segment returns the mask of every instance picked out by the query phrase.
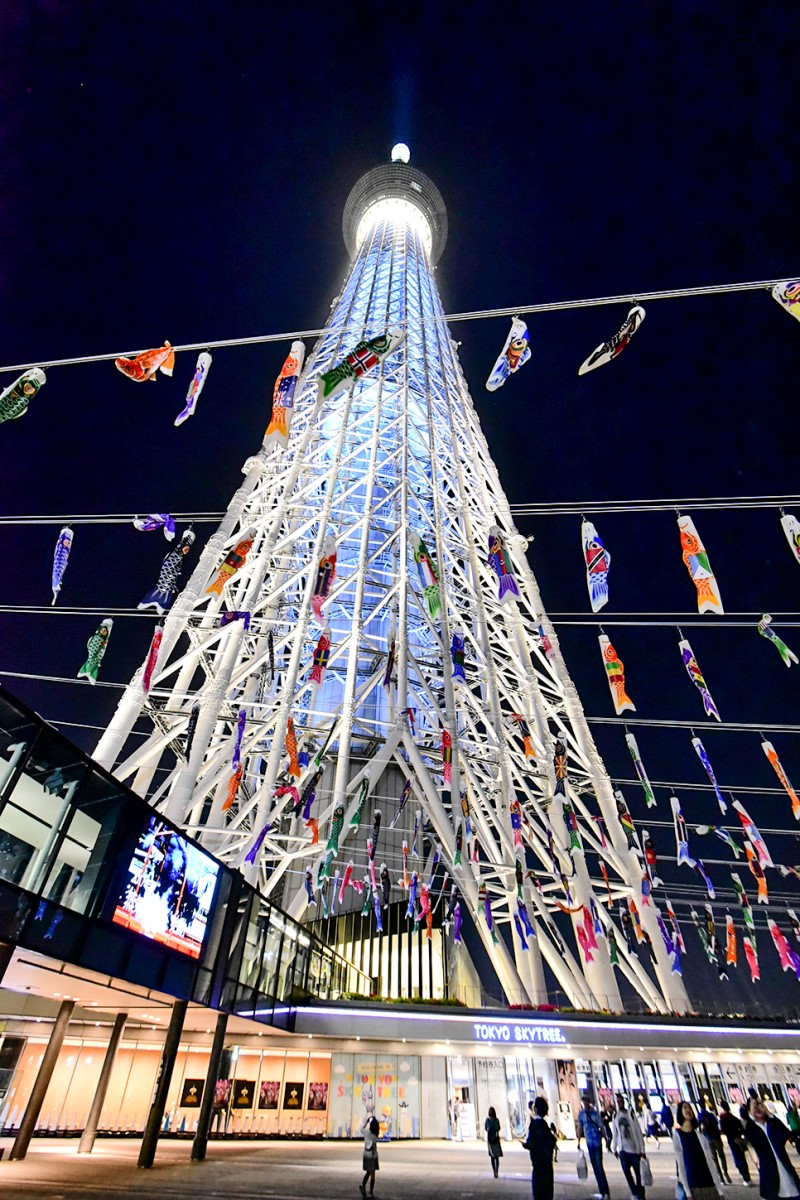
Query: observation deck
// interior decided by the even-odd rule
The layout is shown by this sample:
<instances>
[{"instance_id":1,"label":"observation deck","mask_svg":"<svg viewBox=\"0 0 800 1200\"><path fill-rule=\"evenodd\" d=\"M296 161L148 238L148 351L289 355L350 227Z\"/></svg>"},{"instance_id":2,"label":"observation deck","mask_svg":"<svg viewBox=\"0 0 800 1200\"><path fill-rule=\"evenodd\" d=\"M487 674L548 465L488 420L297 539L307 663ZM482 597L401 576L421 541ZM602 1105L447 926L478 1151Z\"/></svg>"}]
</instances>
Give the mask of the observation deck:
<instances>
[{"instance_id":1,"label":"observation deck","mask_svg":"<svg viewBox=\"0 0 800 1200\"><path fill-rule=\"evenodd\" d=\"M423 239L432 266L438 262L447 240L448 229L447 214L443 198L435 184L422 172L402 161L394 161L374 168L361 177L352 188L345 205L343 217L343 236L349 255L355 256L369 229L379 220L387 216L395 217L405 208L423 227Z\"/></svg>"}]
</instances>

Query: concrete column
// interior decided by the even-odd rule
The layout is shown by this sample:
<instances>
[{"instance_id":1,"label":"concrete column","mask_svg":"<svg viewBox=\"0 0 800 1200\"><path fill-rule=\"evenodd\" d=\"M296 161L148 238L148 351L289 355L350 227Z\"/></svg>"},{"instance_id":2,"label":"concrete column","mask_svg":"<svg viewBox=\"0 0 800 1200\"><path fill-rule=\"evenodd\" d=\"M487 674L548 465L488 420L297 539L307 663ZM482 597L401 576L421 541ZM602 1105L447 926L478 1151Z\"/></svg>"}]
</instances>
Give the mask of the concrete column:
<instances>
[{"instance_id":1,"label":"concrete column","mask_svg":"<svg viewBox=\"0 0 800 1200\"><path fill-rule=\"evenodd\" d=\"M10 1159L24 1159L26 1155L61 1048L75 1005L74 1000L63 1000L60 1006L57 1017L25 1110L18 1133L10 1154Z\"/></svg>"},{"instance_id":2,"label":"concrete column","mask_svg":"<svg viewBox=\"0 0 800 1200\"><path fill-rule=\"evenodd\" d=\"M196 1162L204 1161L206 1154L208 1137L212 1116L213 1104L217 1079L219 1078L228 1018L227 1013L219 1012L217 1016L215 1031L210 1056L206 1080L199 1113L197 1130L191 1147L191 1161Z\"/></svg>"},{"instance_id":3,"label":"concrete column","mask_svg":"<svg viewBox=\"0 0 800 1200\"><path fill-rule=\"evenodd\" d=\"M178 1000L173 1003L170 1021L167 1031L153 1099L146 1125L137 1164L141 1168L150 1168L153 1164L175 1062L188 1005L188 1001Z\"/></svg>"},{"instance_id":4,"label":"concrete column","mask_svg":"<svg viewBox=\"0 0 800 1200\"><path fill-rule=\"evenodd\" d=\"M94 1097L86 1124L79 1143L78 1154L91 1153L95 1140L99 1121L106 1096L116 1055L121 1037L127 1018L127 1013L118 1013L112 1031Z\"/></svg>"}]
</instances>

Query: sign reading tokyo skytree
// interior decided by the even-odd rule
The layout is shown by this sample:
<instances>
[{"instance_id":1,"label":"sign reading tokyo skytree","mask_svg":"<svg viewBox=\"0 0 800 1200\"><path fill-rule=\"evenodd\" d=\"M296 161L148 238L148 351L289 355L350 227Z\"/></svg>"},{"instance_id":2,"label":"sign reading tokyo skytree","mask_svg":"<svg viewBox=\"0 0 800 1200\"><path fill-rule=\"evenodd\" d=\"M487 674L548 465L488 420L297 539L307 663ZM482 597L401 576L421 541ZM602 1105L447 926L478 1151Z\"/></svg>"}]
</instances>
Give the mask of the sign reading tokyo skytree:
<instances>
[{"instance_id":1,"label":"sign reading tokyo skytree","mask_svg":"<svg viewBox=\"0 0 800 1200\"><path fill-rule=\"evenodd\" d=\"M410 995L412 959L440 953L439 964L467 957L471 922L496 977L481 980L487 991L517 1005L549 1002L544 966L576 1009L622 1011L617 970L652 1011L688 1012L689 1004L659 912L658 895L627 832L542 601L458 359L434 278L449 229L444 201L432 180L410 164L406 147L357 181L345 203L343 233L352 262L325 329L313 346L292 345L291 421L286 403L276 419L274 382L291 347L279 347L260 390L272 403L270 433L253 454L243 447L243 479L186 584L169 608L147 693L139 671L126 690L95 756L191 832L213 854L240 868L260 891L296 918L333 923L351 916L360 931L351 953L373 963L379 996ZM642 960L626 935L621 912L649 937L653 954ZM399 983L381 949L403 929ZM509 372L524 359L525 346L510 344Z\"/></svg>"}]
</instances>

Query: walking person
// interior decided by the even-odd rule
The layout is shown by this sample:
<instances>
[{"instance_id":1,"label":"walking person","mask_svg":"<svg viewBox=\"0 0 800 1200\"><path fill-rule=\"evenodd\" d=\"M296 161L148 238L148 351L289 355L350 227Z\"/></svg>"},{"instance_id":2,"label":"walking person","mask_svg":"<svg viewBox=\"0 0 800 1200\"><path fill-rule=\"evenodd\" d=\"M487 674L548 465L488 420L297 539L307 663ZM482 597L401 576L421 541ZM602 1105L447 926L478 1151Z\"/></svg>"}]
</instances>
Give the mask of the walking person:
<instances>
[{"instance_id":1,"label":"walking person","mask_svg":"<svg viewBox=\"0 0 800 1200\"><path fill-rule=\"evenodd\" d=\"M499 1159L504 1155L500 1141L501 1126L495 1109L492 1105L488 1110L488 1114L484 1126L486 1133L488 1151L494 1177L498 1178L499 1168Z\"/></svg>"},{"instance_id":2,"label":"walking person","mask_svg":"<svg viewBox=\"0 0 800 1200\"><path fill-rule=\"evenodd\" d=\"M740 1119L731 1112L728 1102L723 1100L719 1104L720 1113L719 1120L720 1133L727 1139L734 1163L744 1182L748 1186L752 1186L749 1167L747 1159L744 1127Z\"/></svg>"},{"instance_id":3,"label":"walking person","mask_svg":"<svg viewBox=\"0 0 800 1200\"><path fill-rule=\"evenodd\" d=\"M558 1162L559 1149L558 1146L559 1134L555 1125L552 1121L549 1124L549 1128L556 1142L554 1150L554 1162Z\"/></svg>"},{"instance_id":4,"label":"walking person","mask_svg":"<svg viewBox=\"0 0 800 1200\"><path fill-rule=\"evenodd\" d=\"M612 1151L618 1156L629 1190L632 1200L645 1200L645 1191L641 1177L641 1161L646 1155L644 1139L640 1123L635 1114L628 1110L625 1098L619 1094L617 1104L617 1112L612 1123Z\"/></svg>"},{"instance_id":5,"label":"walking person","mask_svg":"<svg viewBox=\"0 0 800 1200\"><path fill-rule=\"evenodd\" d=\"M588 1154L598 1186L597 1200L609 1200L609 1186L603 1164L603 1144L605 1131L603 1121L589 1096L584 1096L582 1102L583 1106L577 1120L577 1147L580 1151L581 1139L585 1138Z\"/></svg>"},{"instance_id":6,"label":"walking person","mask_svg":"<svg viewBox=\"0 0 800 1200\"><path fill-rule=\"evenodd\" d=\"M643 1098L642 1105L641 1115L643 1123L643 1133L646 1140L649 1137L653 1137L656 1143L658 1149L660 1128L656 1117L649 1105L647 1100Z\"/></svg>"},{"instance_id":7,"label":"walking person","mask_svg":"<svg viewBox=\"0 0 800 1200\"><path fill-rule=\"evenodd\" d=\"M692 1200L721 1200L722 1183L707 1136L699 1130L692 1105L686 1101L678 1105L676 1126L673 1132L673 1142L679 1183L683 1188L687 1197L691 1196Z\"/></svg>"},{"instance_id":8,"label":"walking person","mask_svg":"<svg viewBox=\"0 0 800 1200\"><path fill-rule=\"evenodd\" d=\"M715 1114L712 1110L706 1096L704 1108L699 1112L699 1127L707 1138L719 1172L724 1183L732 1184L728 1171L726 1158L719 1123Z\"/></svg>"},{"instance_id":9,"label":"walking person","mask_svg":"<svg viewBox=\"0 0 800 1200\"><path fill-rule=\"evenodd\" d=\"M362 1197L367 1195L366 1187L369 1182L369 1196L374 1195L375 1175L379 1168L377 1140L380 1132L380 1126L378 1120L373 1116L367 1117L363 1126L364 1140L362 1167L365 1173L362 1183L358 1186Z\"/></svg>"},{"instance_id":10,"label":"walking person","mask_svg":"<svg viewBox=\"0 0 800 1200\"><path fill-rule=\"evenodd\" d=\"M760 1194L764 1200L787 1200L800 1196L800 1179L789 1159L786 1146L791 1139L791 1132L778 1117L770 1115L763 1101L756 1097L749 1100L749 1118L745 1124L745 1136L758 1158Z\"/></svg>"},{"instance_id":11,"label":"walking person","mask_svg":"<svg viewBox=\"0 0 800 1200\"><path fill-rule=\"evenodd\" d=\"M530 1152L532 1171L532 1200L553 1200L554 1190L553 1156L556 1145L556 1140L545 1119L549 1110L548 1102L542 1097L537 1097L530 1106L532 1113L529 1125L527 1139L523 1146Z\"/></svg>"}]
</instances>

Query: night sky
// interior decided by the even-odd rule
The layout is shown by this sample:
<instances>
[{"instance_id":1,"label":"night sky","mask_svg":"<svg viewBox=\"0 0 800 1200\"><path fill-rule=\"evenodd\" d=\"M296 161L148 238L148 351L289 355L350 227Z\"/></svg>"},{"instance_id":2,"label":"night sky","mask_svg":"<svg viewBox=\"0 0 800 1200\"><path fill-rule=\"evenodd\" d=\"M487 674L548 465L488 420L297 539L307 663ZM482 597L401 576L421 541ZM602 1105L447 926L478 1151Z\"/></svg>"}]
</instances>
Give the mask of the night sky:
<instances>
[{"instance_id":1,"label":"night sky","mask_svg":"<svg viewBox=\"0 0 800 1200\"><path fill-rule=\"evenodd\" d=\"M0 365L52 359L319 327L347 272L340 216L351 185L401 138L444 195L451 229L437 277L446 312L800 276L797 230L800 13L796 4L578 3L562 8L474 6L293 6L282 14L255 4L5 2L0 17L4 61L0 81ZM799 494L795 402L800 361L800 328L764 291L648 303L645 325L620 360L582 379L577 365L621 324L627 305L532 316L532 362L493 397L483 385L508 329L507 318L453 325L476 407L511 503L595 505L614 500ZM603 623L625 664L635 719L694 722L725 790L778 787L755 730L772 737L790 777L800 786L800 740L771 726L796 724L800 666L788 671L754 627L764 609L800 655L800 570L784 540L777 509L693 512L730 615L699 618L672 511L592 516L614 560ZM196 355L179 355L174 379L136 388L108 363L55 368L25 417L0 428L2 516L52 515L51 525L1 525L0 606L49 605L52 552L59 526L75 514L220 511L238 485L242 462L260 443L284 346L219 349L195 417L175 430ZM154 582L166 543L122 524L77 525L60 605L90 606L95 614L0 615L0 671L73 678L105 608L133 607ZM547 609L557 619L590 619L577 515L519 517ZM5 677L6 686L90 750L119 697L114 689ZM762 913L757 913L762 984L751 988L744 960L725 987L732 1008L798 1007L800 982L781 976ZM652 781L705 784L688 729L639 727L631 721ZM614 716L596 642L597 622L557 627L588 717ZM658 808L646 814L641 789L629 783L624 794L663 858L674 852L668 796L675 789L689 824L721 817L711 792L657 785ZM739 795L763 830L776 862L800 863L788 797L766 791ZM100 680L125 683L145 656L152 620L117 619ZM757 727L743 732L711 728L676 650L678 624L690 640L724 720ZM700 999L720 994L696 933L684 919L687 980ZM731 899L727 849L712 836L691 841L719 887L718 923ZM614 779L634 778L620 725L597 724L592 729ZM696 876L663 868L680 916ZM800 908L800 884L769 871L770 893ZM614 625L657 613L663 628ZM739 867L754 906L755 879ZM201 544L215 526L199 524Z\"/></svg>"}]
</instances>

